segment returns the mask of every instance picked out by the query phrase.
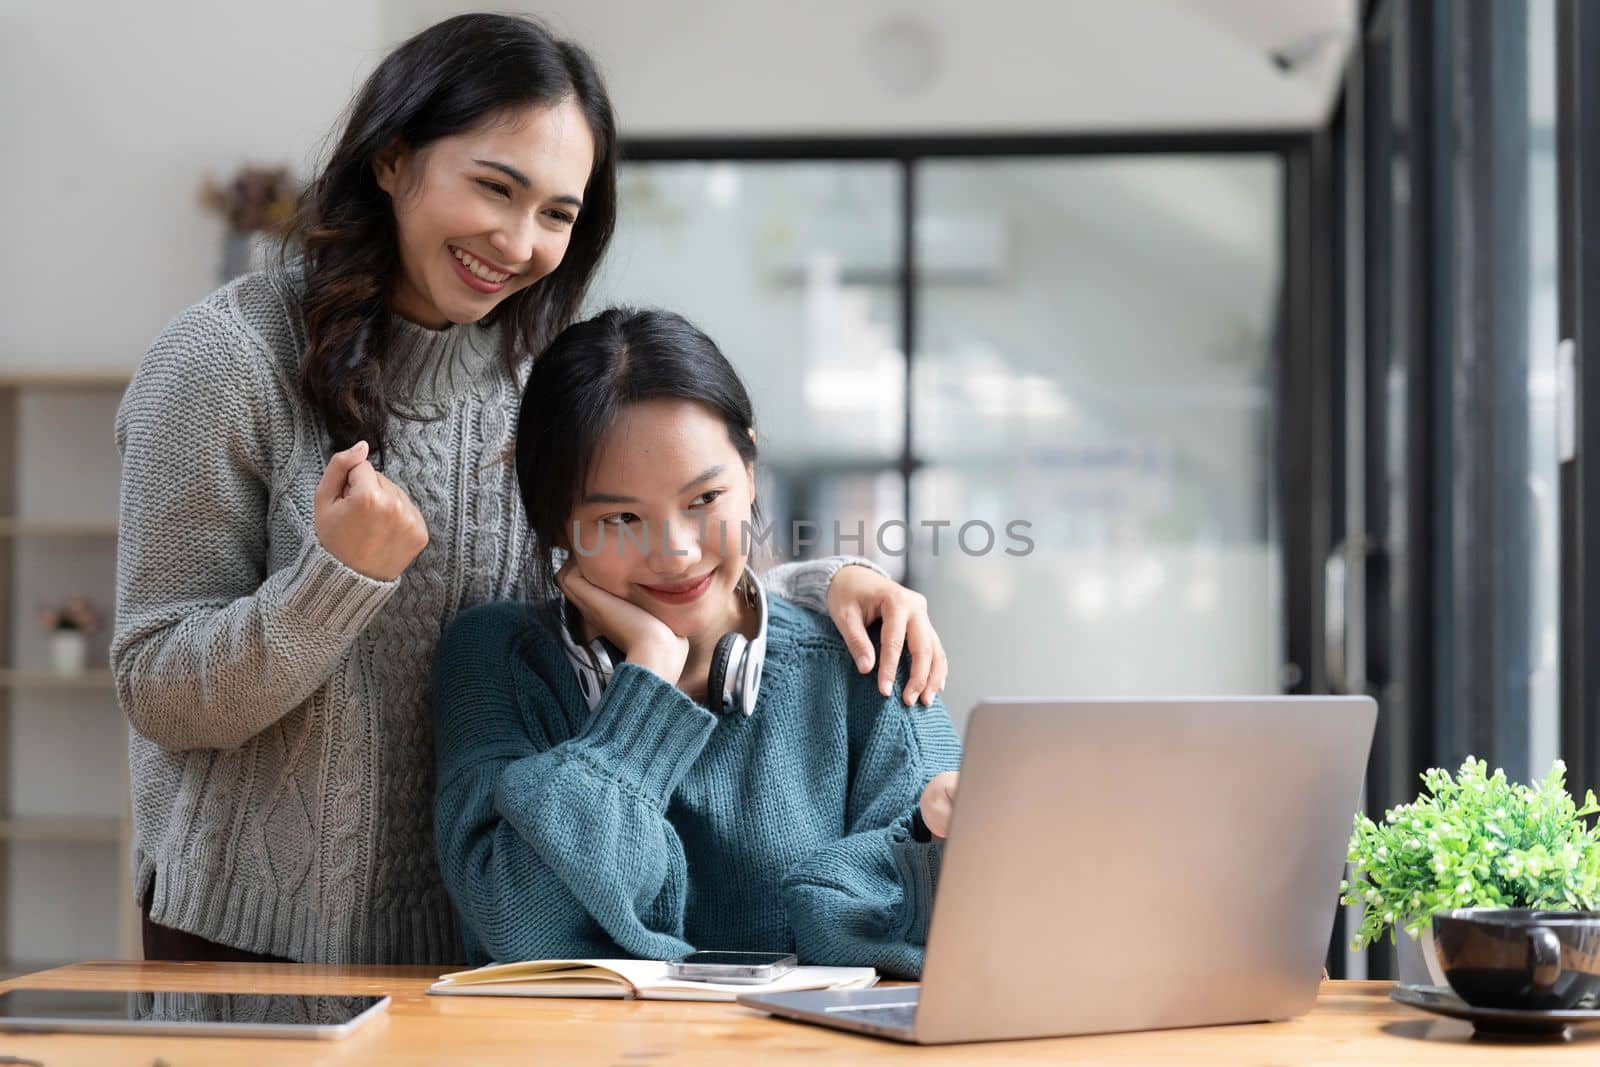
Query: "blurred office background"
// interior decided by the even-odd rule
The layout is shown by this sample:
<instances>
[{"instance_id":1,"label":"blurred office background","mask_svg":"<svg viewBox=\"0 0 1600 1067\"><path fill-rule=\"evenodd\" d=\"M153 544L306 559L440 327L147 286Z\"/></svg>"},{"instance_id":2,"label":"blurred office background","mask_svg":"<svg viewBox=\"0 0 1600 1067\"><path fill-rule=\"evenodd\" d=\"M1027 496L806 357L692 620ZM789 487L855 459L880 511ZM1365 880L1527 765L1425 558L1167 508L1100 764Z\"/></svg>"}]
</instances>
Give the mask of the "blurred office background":
<instances>
[{"instance_id":1,"label":"blurred office background","mask_svg":"<svg viewBox=\"0 0 1600 1067\"><path fill-rule=\"evenodd\" d=\"M1581 179L1600 173L1600 89L1576 57L1600 20L1576 0L997 0L993 3L553 0L518 6L591 49L606 71L626 139L619 230L591 303L644 303L682 310L716 338L752 387L764 452L763 497L785 555L846 551L870 555L927 596L952 662L946 703L958 724L983 696L1371 692L1383 708L1366 800L1373 811L1415 795L1417 771L1473 752L1525 779L1565 755L1576 787L1600 781L1583 671L1600 589L1585 566L1583 347L1600 345L1599 240L1576 241L1600 214ZM27 961L137 954L136 919L126 904L124 732L105 671L105 625L92 638L88 672L54 674L35 608L82 593L110 617L117 473L109 420L128 374L163 323L225 278L223 222L199 204L199 186L252 160L308 173L347 99L381 54L414 31L472 5L436 0L246 6L175 1L0 8L0 134L12 163L0 175L10 246L0 259L0 596L0 779L0 956ZM1347 956L1335 931L1334 973L1386 974L1384 953ZM792 519L815 523L811 545L786 537Z\"/></svg>"}]
</instances>

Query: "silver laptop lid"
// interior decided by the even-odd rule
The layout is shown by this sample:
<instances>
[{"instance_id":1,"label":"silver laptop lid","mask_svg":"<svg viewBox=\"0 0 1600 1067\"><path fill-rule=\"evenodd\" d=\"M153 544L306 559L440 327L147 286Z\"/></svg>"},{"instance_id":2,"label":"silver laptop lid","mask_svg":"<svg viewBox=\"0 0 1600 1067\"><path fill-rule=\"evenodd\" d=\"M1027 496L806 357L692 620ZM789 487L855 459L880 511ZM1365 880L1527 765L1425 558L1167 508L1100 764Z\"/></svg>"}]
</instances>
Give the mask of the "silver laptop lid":
<instances>
[{"instance_id":1,"label":"silver laptop lid","mask_svg":"<svg viewBox=\"0 0 1600 1067\"><path fill-rule=\"evenodd\" d=\"M1092 700L995 700L978 705L968 723L961 786L941 873L915 1026L918 1042L964 1041L1173 1027L1293 1017L1309 1009L1315 997L1376 718L1376 704L1366 696Z\"/></svg>"}]
</instances>

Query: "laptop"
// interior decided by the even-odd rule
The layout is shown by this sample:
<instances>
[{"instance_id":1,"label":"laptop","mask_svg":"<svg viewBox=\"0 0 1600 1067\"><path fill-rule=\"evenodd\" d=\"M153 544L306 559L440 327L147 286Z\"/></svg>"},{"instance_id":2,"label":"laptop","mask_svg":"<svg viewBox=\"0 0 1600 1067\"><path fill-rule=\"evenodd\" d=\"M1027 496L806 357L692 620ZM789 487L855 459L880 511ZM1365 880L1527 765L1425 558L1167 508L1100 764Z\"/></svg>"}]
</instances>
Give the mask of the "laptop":
<instances>
[{"instance_id":1,"label":"laptop","mask_svg":"<svg viewBox=\"0 0 1600 1067\"><path fill-rule=\"evenodd\" d=\"M1339 894L1353 814L1358 808L1377 710L1369 697L1234 697L1226 698L988 701L977 706L969 721L957 804L943 860L920 986L745 995L738 1002L783 1017L922 1045L1282 1020L1306 1013L1315 1001Z\"/></svg>"}]
</instances>

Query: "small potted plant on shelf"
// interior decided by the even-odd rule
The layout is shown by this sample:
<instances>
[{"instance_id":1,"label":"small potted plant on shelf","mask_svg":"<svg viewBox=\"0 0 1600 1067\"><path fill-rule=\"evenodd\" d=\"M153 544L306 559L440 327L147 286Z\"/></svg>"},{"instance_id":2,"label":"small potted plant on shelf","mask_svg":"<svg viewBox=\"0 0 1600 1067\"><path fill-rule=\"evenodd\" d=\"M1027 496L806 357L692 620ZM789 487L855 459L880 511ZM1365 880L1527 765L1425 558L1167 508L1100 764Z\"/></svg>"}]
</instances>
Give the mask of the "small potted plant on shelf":
<instances>
[{"instance_id":1,"label":"small potted plant on shelf","mask_svg":"<svg viewBox=\"0 0 1600 1067\"><path fill-rule=\"evenodd\" d=\"M1557 759L1543 781L1533 786L1509 782L1501 768L1489 774L1486 762L1468 756L1455 776L1437 767L1422 774L1425 789L1415 802L1387 811L1381 823L1357 813L1348 855L1354 881L1341 883L1342 903L1365 908L1351 947L1362 949L1388 933L1396 948L1398 981L1414 986L1446 984L1433 947L1432 915L1441 910L1472 907L1592 910L1600 900L1600 829L1584 820L1600 811L1594 792L1588 791L1580 808L1565 788L1565 764Z\"/></svg>"},{"instance_id":2,"label":"small potted plant on shelf","mask_svg":"<svg viewBox=\"0 0 1600 1067\"><path fill-rule=\"evenodd\" d=\"M98 615L86 597L72 597L55 606L40 608L39 620L48 637L51 664L57 674L69 676L82 674L86 668L88 637L98 628Z\"/></svg>"}]
</instances>

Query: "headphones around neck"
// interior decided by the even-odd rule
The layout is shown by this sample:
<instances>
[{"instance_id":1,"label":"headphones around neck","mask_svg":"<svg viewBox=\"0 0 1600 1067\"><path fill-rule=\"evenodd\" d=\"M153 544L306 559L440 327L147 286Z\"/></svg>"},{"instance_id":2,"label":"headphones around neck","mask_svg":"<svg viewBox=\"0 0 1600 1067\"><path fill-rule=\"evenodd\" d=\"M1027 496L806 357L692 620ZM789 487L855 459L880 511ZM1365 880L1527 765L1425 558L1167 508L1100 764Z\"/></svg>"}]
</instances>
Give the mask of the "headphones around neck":
<instances>
[{"instance_id":1,"label":"headphones around neck","mask_svg":"<svg viewBox=\"0 0 1600 1067\"><path fill-rule=\"evenodd\" d=\"M718 639L713 651L708 677L707 707L716 715L725 715L738 711L747 717L754 712L765 655L768 616L766 596L753 570L747 565L736 591L742 594L747 605L758 609L757 636L748 639L736 630ZM580 645L574 634L580 632L578 612L561 596L558 603L560 636L568 658L577 673L581 690L589 707L593 709L598 703L617 666L626 659L626 653L606 637L600 636L585 645Z\"/></svg>"}]
</instances>

